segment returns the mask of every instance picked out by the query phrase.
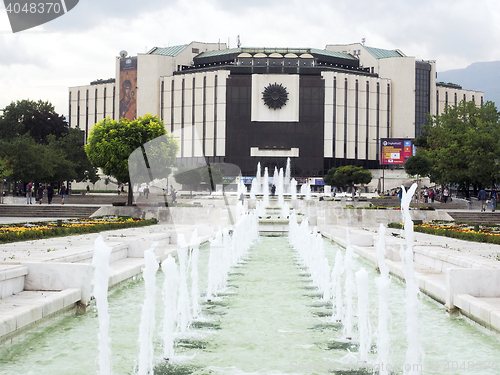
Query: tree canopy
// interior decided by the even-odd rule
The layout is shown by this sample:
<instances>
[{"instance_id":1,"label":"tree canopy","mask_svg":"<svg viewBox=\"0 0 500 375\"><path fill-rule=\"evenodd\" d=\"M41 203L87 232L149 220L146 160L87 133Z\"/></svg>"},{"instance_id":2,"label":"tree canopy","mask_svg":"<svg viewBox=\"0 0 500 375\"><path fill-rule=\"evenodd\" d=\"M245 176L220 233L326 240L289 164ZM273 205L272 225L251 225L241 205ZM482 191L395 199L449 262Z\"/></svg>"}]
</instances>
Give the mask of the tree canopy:
<instances>
[{"instance_id":1,"label":"tree canopy","mask_svg":"<svg viewBox=\"0 0 500 375\"><path fill-rule=\"evenodd\" d=\"M103 173L114 177L120 182L129 182L129 192L128 203L132 205L132 192L131 179L129 171L129 158L134 151L141 150L142 158L146 164L144 169L136 168L137 173L147 173L157 169L161 166L170 167L173 163L178 150L177 142L171 137L165 137L157 145L153 140L166 134L165 128L162 121L155 116L147 114L132 121L123 118L118 121L106 118L95 125L89 135L85 149L89 159L93 165L102 169Z\"/></svg>"},{"instance_id":2,"label":"tree canopy","mask_svg":"<svg viewBox=\"0 0 500 375\"><path fill-rule=\"evenodd\" d=\"M430 177L431 181L443 184L456 184L468 193L470 185L479 186L479 185L488 186L499 181L498 167L494 161L500 159L500 116L493 102L488 102L479 107L473 102L462 102L455 106L447 106L446 112L438 116L429 116L429 125L425 125L422 134L416 139L415 144L420 147L416 157L429 161L428 168L423 170L421 174ZM413 163L415 159L409 158L407 162Z\"/></svg>"},{"instance_id":3,"label":"tree canopy","mask_svg":"<svg viewBox=\"0 0 500 375\"><path fill-rule=\"evenodd\" d=\"M84 140L82 131L70 128L63 116L56 113L50 102L23 100L12 103L6 107L3 114L0 118L0 156L10 161L12 172L8 178L9 181L42 181L49 182L68 180L84 181L89 180L93 182L97 180L96 168L91 166L83 147Z\"/></svg>"},{"instance_id":4,"label":"tree canopy","mask_svg":"<svg viewBox=\"0 0 500 375\"><path fill-rule=\"evenodd\" d=\"M345 166L336 168L331 168L324 177L324 183L331 186L340 187L352 187L358 184L367 184L371 182L372 178L371 172L361 167L356 166L352 165Z\"/></svg>"},{"instance_id":5,"label":"tree canopy","mask_svg":"<svg viewBox=\"0 0 500 375\"><path fill-rule=\"evenodd\" d=\"M221 170L215 167L208 165L201 167L179 167L174 176L177 183L189 186L192 190L196 185L198 185L202 182L208 184L210 190L215 190L216 185L221 183L223 179L223 174Z\"/></svg>"}]
</instances>

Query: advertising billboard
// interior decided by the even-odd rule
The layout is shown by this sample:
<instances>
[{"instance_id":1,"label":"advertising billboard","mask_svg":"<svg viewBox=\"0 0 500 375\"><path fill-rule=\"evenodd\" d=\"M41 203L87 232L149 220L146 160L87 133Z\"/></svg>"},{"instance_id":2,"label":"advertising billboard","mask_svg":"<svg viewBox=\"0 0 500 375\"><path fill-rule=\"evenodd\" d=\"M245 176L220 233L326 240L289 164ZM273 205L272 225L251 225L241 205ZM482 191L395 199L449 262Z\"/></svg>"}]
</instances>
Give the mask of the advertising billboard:
<instances>
[{"instance_id":1,"label":"advertising billboard","mask_svg":"<svg viewBox=\"0 0 500 375\"><path fill-rule=\"evenodd\" d=\"M391 164L400 165L404 164L409 157L413 155L412 141L408 139L393 139L385 138L381 140L381 153L380 164L391 165Z\"/></svg>"},{"instance_id":2,"label":"advertising billboard","mask_svg":"<svg viewBox=\"0 0 500 375\"><path fill-rule=\"evenodd\" d=\"M125 118L129 120L134 120L137 115L136 90L137 88L137 57L126 57L120 59L120 80L119 93L120 97L119 106L119 118Z\"/></svg>"}]
</instances>

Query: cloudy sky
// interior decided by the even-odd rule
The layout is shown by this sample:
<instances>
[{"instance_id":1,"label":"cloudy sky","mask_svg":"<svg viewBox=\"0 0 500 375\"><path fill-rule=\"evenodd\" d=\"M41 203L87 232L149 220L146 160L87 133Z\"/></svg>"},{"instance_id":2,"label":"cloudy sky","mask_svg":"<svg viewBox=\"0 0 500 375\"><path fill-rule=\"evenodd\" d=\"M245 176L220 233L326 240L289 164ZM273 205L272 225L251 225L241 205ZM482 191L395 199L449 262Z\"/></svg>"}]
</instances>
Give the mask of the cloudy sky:
<instances>
[{"instance_id":1,"label":"cloudy sky","mask_svg":"<svg viewBox=\"0 0 500 375\"><path fill-rule=\"evenodd\" d=\"M389 49L401 49L406 55L427 60L437 60L437 71L464 68L474 62L500 61L500 2L496 0L370 0L345 1L263 0L240 1L236 0L135 0L80 0L77 6L65 15L41 26L18 33L12 33L4 4L0 3L0 109L18 99L47 100L53 103L60 114L67 114L68 87L88 84L95 79L114 78L114 61L120 50L126 49L130 55L143 53L156 46L161 47L188 43L192 41L229 43L234 48L239 34L243 47L306 47L323 48L328 44L345 44L359 42L365 37L367 46Z\"/></svg>"}]
</instances>

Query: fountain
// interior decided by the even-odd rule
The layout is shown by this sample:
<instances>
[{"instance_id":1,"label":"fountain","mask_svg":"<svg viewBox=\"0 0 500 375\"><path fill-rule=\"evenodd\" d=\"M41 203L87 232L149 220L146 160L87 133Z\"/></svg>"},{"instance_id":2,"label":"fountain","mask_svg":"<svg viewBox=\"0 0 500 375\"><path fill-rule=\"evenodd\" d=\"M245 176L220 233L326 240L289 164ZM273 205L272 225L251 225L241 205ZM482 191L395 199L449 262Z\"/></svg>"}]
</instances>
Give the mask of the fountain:
<instances>
[{"instance_id":1,"label":"fountain","mask_svg":"<svg viewBox=\"0 0 500 375\"><path fill-rule=\"evenodd\" d=\"M95 307L98 313L68 317L70 327L39 334L27 351L18 347L13 351L23 360L16 360L2 352L2 371L6 374L28 373L35 366L46 366L46 373L65 373L86 374L95 372L95 357L100 374L123 373L149 373L162 374L170 366L181 366L185 373L211 374L336 373L370 373L389 374L396 365L409 374L420 372L414 367L406 371L404 364L424 365L422 336L427 338L425 345L431 348L425 374L443 374L443 363L438 371L433 369L434 361L457 358L482 362L500 349L500 345L495 337L478 340L484 334L464 321L450 320L444 316L443 309L425 297L420 300L413 276L412 252L413 238L410 221L405 219L406 247L401 252L405 265L406 286L391 281L385 259L384 226L380 227L377 248L379 275L354 254L351 244L351 232L346 232L346 250L323 239L316 228L310 228L307 218L298 224L296 212L287 211L287 201L280 209L290 217L288 242L280 237L263 237L258 241L257 212L265 212L265 204L257 200L255 212L242 214L231 228L220 229L208 245L200 245L197 233L193 233L188 244L181 233L177 239L178 266L170 255L160 266L163 272L156 274L157 266L153 249L145 252L144 280L125 285L110 295L108 308L107 282L109 275L109 252L102 240L96 241L94 261L95 271ZM162 299L154 300L155 278L163 282ZM377 325L376 353L372 352L371 325ZM156 318L162 318L162 329L155 332L153 328ZM67 366L60 364L73 355L79 359ZM268 186L268 172L264 171L264 196ZM389 324L408 327L406 332L398 328L390 330ZM411 191L403 197L403 205L408 204ZM402 212L408 220L409 214L406 205ZM402 295L405 295L405 309L401 309ZM290 184L293 202L294 182L293 178ZM352 369L352 360L361 362ZM46 352L49 345L54 354ZM394 345L390 346L389 331ZM443 354L442 347L450 352Z\"/></svg>"},{"instance_id":2,"label":"fountain","mask_svg":"<svg viewBox=\"0 0 500 375\"><path fill-rule=\"evenodd\" d=\"M284 190L285 194L290 194L292 193L291 188L291 160L288 156L287 160L284 178Z\"/></svg>"},{"instance_id":3,"label":"fountain","mask_svg":"<svg viewBox=\"0 0 500 375\"><path fill-rule=\"evenodd\" d=\"M195 229L192 236L190 245L191 249L191 295L192 303L191 301L192 311L192 316L194 319L198 317L200 313L201 309L199 303L200 296L198 284L198 265L199 251L200 241L197 234L197 229Z\"/></svg>"},{"instance_id":4,"label":"fountain","mask_svg":"<svg viewBox=\"0 0 500 375\"><path fill-rule=\"evenodd\" d=\"M368 278L368 274L364 268L359 269L355 274L357 288L358 306L358 311L357 315L358 319L359 343L359 360L364 363L368 363L368 353L371 349L371 338L369 316L369 299Z\"/></svg>"},{"instance_id":5,"label":"fountain","mask_svg":"<svg viewBox=\"0 0 500 375\"><path fill-rule=\"evenodd\" d=\"M110 256L112 248L105 244L102 236L98 236L94 246L94 255L92 264L95 269L94 278L94 294L99 318L98 320L99 326L98 343L99 353L98 362L100 375L106 375L111 374L111 365L110 361L111 353L109 333L109 324L110 320L108 308L108 282L112 270L109 264Z\"/></svg>"},{"instance_id":6,"label":"fountain","mask_svg":"<svg viewBox=\"0 0 500 375\"><path fill-rule=\"evenodd\" d=\"M344 322L344 334L347 339L351 339L353 332L353 296L355 291L354 276L354 271L353 271L355 255L352 249L350 242L350 232L348 229L346 232L346 241L347 245L346 250L344 261L345 271L345 288L344 286L345 294L345 306L343 322Z\"/></svg>"},{"instance_id":7,"label":"fountain","mask_svg":"<svg viewBox=\"0 0 500 375\"><path fill-rule=\"evenodd\" d=\"M162 263L161 267L164 275L165 275L163 287L163 296L164 304L163 309L164 313L163 322L163 330L162 334L163 342L163 358L168 359L172 358L174 355L174 342L175 324L177 313L177 298L179 283L179 277L178 268L174 258L169 255L166 260Z\"/></svg>"},{"instance_id":8,"label":"fountain","mask_svg":"<svg viewBox=\"0 0 500 375\"><path fill-rule=\"evenodd\" d=\"M385 262L386 249L385 246L385 228L383 224L380 224L379 233L379 238L376 249L378 267L380 271L380 276L376 281L379 298L378 329L378 337L377 342L378 356L377 363L382 364L388 364L390 341L388 326L388 321L390 317L390 312L388 303L389 299L390 285L389 270ZM381 367L380 371L380 375L387 375L388 371L385 367Z\"/></svg>"},{"instance_id":9,"label":"fountain","mask_svg":"<svg viewBox=\"0 0 500 375\"><path fill-rule=\"evenodd\" d=\"M281 167L278 174L278 178L279 179L275 180L277 196L278 196L278 207L283 207L284 203L284 181L283 170Z\"/></svg>"},{"instance_id":10,"label":"fountain","mask_svg":"<svg viewBox=\"0 0 500 375\"><path fill-rule=\"evenodd\" d=\"M156 273L159 267L155 257L154 250L157 244L154 244L151 249L144 251L145 266L143 274L145 287L145 297L141 315L139 339L139 344L140 348L137 375L149 375L153 370L154 350L153 341L153 337L155 326L155 310L156 288L155 282Z\"/></svg>"},{"instance_id":11,"label":"fountain","mask_svg":"<svg viewBox=\"0 0 500 375\"><path fill-rule=\"evenodd\" d=\"M290 186L291 192L291 199L293 204L296 204L294 203L297 199L297 182L294 177L291 181L291 188Z\"/></svg>"},{"instance_id":12,"label":"fountain","mask_svg":"<svg viewBox=\"0 0 500 375\"><path fill-rule=\"evenodd\" d=\"M188 261L188 245L185 241L184 234L178 234L178 240L177 253L179 261L180 277L180 282L178 300L178 325L181 333L185 334L187 331L192 319L191 311L191 307L187 283Z\"/></svg>"},{"instance_id":13,"label":"fountain","mask_svg":"<svg viewBox=\"0 0 500 375\"><path fill-rule=\"evenodd\" d=\"M344 266L342 253L339 249L336 253L334 266L333 268L331 277L332 281L332 294L333 298L332 315L332 322L338 322L342 321L343 315L342 284L342 275L344 272Z\"/></svg>"},{"instance_id":14,"label":"fountain","mask_svg":"<svg viewBox=\"0 0 500 375\"><path fill-rule=\"evenodd\" d=\"M409 210L409 206L418 184L413 184L407 192L402 185L403 194L401 206L404 219L404 225L406 244L406 251L402 247L400 253L406 284L406 293L405 308L407 316L407 335L408 347L406 355L406 363L411 365L408 371L405 367L405 374L419 374L420 372L415 369L413 365L419 365L423 363L424 353L421 344L419 334L419 322L418 318L419 306L419 289L414 280L413 247L413 222Z\"/></svg>"},{"instance_id":15,"label":"fountain","mask_svg":"<svg viewBox=\"0 0 500 375\"><path fill-rule=\"evenodd\" d=\"M264 175L262 187L263 195L263 201L264 207L268 207L270 205L269 194L269 176L267 167L265 167L264 171Z\"/></svg>"}]
</instances>

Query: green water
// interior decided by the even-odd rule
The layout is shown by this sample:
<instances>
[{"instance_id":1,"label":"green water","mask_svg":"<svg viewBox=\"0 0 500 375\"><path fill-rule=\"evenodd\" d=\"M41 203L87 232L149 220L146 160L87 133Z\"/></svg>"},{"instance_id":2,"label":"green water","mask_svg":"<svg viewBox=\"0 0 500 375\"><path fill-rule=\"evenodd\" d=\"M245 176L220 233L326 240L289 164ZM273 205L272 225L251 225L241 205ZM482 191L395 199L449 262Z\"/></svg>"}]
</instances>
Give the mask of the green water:
<instances>
[{"instance_id":1,"label":"green water","mask_svg":"<svg viewBox=\"0 0 500 375\"><path fill-rule=\"evenodd\" d=\"M198 374L278 374L283 373L320 374L341 366L339 361L348 353L345 348L331 349L342 336L342 330L330 322L331 306L322 303L305 272L297 265L294 251L288 244L286 238L264 237L251 249L249 258L235 269L229 280L230 286L219 302L202 304L203 319L195 324L189 336L178 339L176 364L196 366ZM97 374L97 315L93 304L85 315L68 314L52 322L50 326L33 329L23 341L0 350L0 374ZM423 296L421 300L420 322L423 348L426 354L423 374L500 374L500 341L496 336L462 318L449 319L443 306ZM138 330L144 293L144 282L138 279L110 292L110 327L113 374L133 374L138 356ZM397 368L403 363L406 349L404 302L404 284L393 279L390 298L391 314L391 365ZM364 266L370 274L370 308L372 331L376 330L378 298L374 281L378 276L369 264L358 258L355 269ZM200 249L199 271L200 291L206 291L209 248L205 246ZM161 289L163 278L160 271L157 278L157 332L161 333ZM325 240L325 252L331 264L339 247ZM161 338L155 336L157 362L161 363ZM376 353L370 353L370 359L376 361Z\"/></svg>"}]
</instances>

